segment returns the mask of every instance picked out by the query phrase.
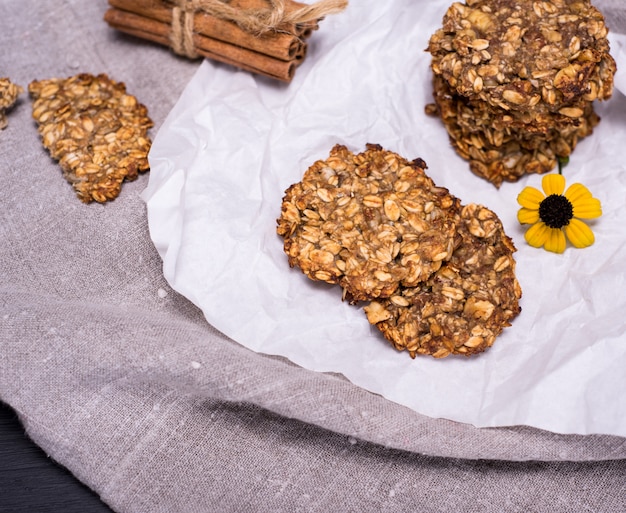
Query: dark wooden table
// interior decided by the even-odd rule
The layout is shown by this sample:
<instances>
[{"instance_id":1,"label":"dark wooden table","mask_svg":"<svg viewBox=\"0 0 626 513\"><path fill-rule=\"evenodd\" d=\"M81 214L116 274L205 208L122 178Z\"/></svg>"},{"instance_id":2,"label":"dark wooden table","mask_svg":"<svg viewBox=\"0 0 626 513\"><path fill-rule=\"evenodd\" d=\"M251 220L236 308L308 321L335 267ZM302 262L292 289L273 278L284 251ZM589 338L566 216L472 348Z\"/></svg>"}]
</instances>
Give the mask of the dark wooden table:
<instances>
[{"instance_id":1,"label":"dark wooden table","mask_svg":"<svg viewBox=\"0 0 626 513\"><path fill-rule=\"evenodd\" d=\"M27 437L22 426L11 408L0 401L0 513L112 513L111 509L101 502L97 495L75 478L69 471L57 464Z\"/></svg>"}]
</instances>

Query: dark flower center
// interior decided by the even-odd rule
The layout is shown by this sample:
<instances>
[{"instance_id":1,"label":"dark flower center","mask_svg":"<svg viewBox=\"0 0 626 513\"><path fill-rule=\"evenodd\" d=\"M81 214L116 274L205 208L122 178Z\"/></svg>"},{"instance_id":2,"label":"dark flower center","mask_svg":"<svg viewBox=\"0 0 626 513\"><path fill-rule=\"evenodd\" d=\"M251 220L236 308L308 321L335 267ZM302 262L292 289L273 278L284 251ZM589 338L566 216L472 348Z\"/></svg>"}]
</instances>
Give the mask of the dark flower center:
<instances>
[{"instance_id":1,"label":"dark flower center","mask_svg":"<svg viewBox=\"0 0 626 513\"><path fill-rule=\"evenodd\" d=\"M552 194L547 197L540 203L539 210L540 219L549 227L559 229L569 224L570 221L573 217L573 207L570 201L564 196L556 194Z\"/></svg>"}]
</instances>

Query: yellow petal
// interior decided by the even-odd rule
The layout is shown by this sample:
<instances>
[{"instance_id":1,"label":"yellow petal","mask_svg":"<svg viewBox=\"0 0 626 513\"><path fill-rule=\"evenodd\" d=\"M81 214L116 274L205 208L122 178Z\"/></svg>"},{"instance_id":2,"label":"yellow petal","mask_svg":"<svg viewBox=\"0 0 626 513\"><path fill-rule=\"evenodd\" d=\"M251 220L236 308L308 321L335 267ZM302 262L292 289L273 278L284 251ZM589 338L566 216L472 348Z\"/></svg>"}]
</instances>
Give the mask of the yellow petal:
<instances>
[{"instance_id":1,"label":"yellow petal","mask_svg":"<svg viewBox=\"0 0 626 513\"><path fill-rule=\"evenodd\" d=\"M594 243L595 239L593 232L585 223L576 219L572 219L568 225L564 227L565 234L570 241L575 247L580 248L588 247Z\"/></svg>"},{"instance_id":2,"label":"yellow petal","mask_svg":"<svg viewBox=\"0 0 626 513\"><path fill-rule=\"evenodd\" d=\"M551 194L561 195L565 189L565 185L566 183L565 178L561 175L552 173L545 175L542 180L542 187L544 191L546 196L553 195Z\"/></svg>"},{"instance_id":3,"label":"yellow petal","mask_svg":"<svg viewBox=\"0 0 626 513\"><path fill-rule=\"evenodd\" d=\"M537 209L520 208L518 212L517 217L520 224L533 224L539 221L539 213Z\"/></svg>"},{"instance_id":4,"label":"yellow petal","mask_svg":"<svg viewBox=\"0 0 626 513\"><path fill-rule=\"evenodd\" d=\"M592 194L587 188L587 187L579 183L574 183L568 188L564 195L572 204L582 199L591 198Z\"/></svg>"},{"instance_id":5,"label":"yellow petal","mask_svg":"<svg viewBox=\"0 0 626 513\"><path fill-rule=\"evenodd\" d=\"M579 199L572 203L573 207L573 216L578 218L587 219L591 219L599 217L602 215L602 210L600 201L598 199L591 197L587 198Z\"/></svg>"},{"instance_id":6,"label":"yellow petal","mask_svg":"<svg viewBox=\"0 0 626 513\"><path fill-rule=\"evenodd\" d=\"M566 239L565 235L561 229L549 228L549 233L548 237L544 246L545 250L550 251L556 253L564 253L566 246Z\"/></svg>"},{"instance_id":7,"label":"yellow petal","mask_svg":"<svg viewBox=\"0 0 626 513\"><path fill-rule=\"evenodd\" d=\"M531 209L539 210L539 204L545 199L545 195L539 190L530 186L526 186L520 193L517 198L518 203L523 207Z\"/></svg>"},{"instance_id":8,"label":"yellow petal","mask_svg":"<svg viewBox=\"0 0 626 513\"><path fill-rule=\"evenodd\" d=\"M538 222L532 226L526 231L525 236L525 240L532 246L538 248L544 245L547 240L549 236L549 228L542 222Z\"/></svg>"}]
</instances>

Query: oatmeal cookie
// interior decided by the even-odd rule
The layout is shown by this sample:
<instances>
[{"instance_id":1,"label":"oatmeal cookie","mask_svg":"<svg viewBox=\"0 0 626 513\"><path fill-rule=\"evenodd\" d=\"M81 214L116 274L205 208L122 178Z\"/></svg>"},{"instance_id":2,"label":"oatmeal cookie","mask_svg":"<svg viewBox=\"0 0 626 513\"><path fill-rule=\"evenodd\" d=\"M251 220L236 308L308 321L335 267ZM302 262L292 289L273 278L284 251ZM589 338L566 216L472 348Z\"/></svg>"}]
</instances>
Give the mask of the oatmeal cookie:
<instances>
[{"instance_id":1,"label":"oatmeal cookie","mask_svg":"<svg viewBox=\"0 0 626 513\"><path fill-rule=\"evenodd\" d=\"M410 288L402 287L388 299L374 301L364 308L369 322L377 327L396 349L408 351L413 358L417 355L431 355L437 358L445 357L451 354L470 355L481 352L492 346L496 338L520 312L521 289L515 275L514 246L510 238L505 234L501 223L496 214L483 206L471 204L462 208L462 221L459 228L462 240L450 259L423 284Z\"/></svg>"},{"instance_id":2,"label":"oatmeal cookie","mask_svg":"<svg viewBox=\"0 0 626 513\"><path fill-rule=\"evenodd\" d=\"M48 149L52 158L59 161L64 177L72 184L79 199L86 203L93 201L105 202L119 196L123 180L135 180L139 173L149 169L147 156L151 145L147 132L153 125L145 106L139 103L135 97L127 93L124 83L114 81L104 74L96 75L80 74L66 79L53 79L34 81L29 85L29 92L33 100L32 114L37 123L44 147Z\"/></svg>"},{"instance_id":3,"label":"oatmeal cookie","mask_svg":"<svg viewBox=\"0 0 626 513\"><path fill-rule=\"evenodd\" d=\"M599 121L591 102L581 105L578 118L571 118L558 113L547 113L537 119L521 119L508 111L493 114L480 102L475 102L454 94L440 77L433 77L435 104L430 113L439 116L443 122L453 147L461 157L469 161L470 169L479 176L488 180L498 187L505 181L516 181L525 174L548 172L556 167L559 159L568 157L574 150L579 140L590 135Z\"/></svg>"},{"instance_id":4,"label":"oatmeal cookie","mask_svg":"<svg viewBox=\"0 0 626 513\"><path fill-rule=\"evenodd\" d=\"M426 165L421 159L410 161L377 145L368 144L365 152L354 154L342 145L334 146L327 160L315 162L304 174L303 179L287 189L282 203L277 232L284 240L284 249L291 267L298 266L310 279L339 284L344 289L344 298L351 302L388 297L401 285L411 287L425 280L449 258L458 243L459 201L444 188L437 187L425 173Z\"/></svg>"},{"instance_id":5,"label":"oatmeal cookie","mask_svg":"<svg viewBox=\"0 0 626 513\"><path fill-rule=\"evenodd\" d=\"M453 90L465 97L477 99L504 110L532 110L541 102L555 113L582 98L588 101L608 99L612 93L616 65L609 53L608 32L603 15L587 0L468 0L465 4L454 2L444 16L442 28L435 32L429 41L428 50L432 55L432 72L444 77Z\"/></svg>"},{"instance_id":6,"label":"oatmeal cookie","mask_svg":"<svg viewBox=\"0 0 626 513\"><path fill-rule=\"evenodd\" d=\"M469 132L493 131L494 137L498 132L517 131L526 136L539 136L547 134L555 130L569 132L575 131L581 126L581 121L588 117L593 109L593 103L581 100L572 104L566 109L562 109L567 115L560 112L552 112L544 108L541 104L531 111L517 111L494 108L479 100L472 100L455 93L441 76L434 76L432 81L433 85L433 96L438 109L437 114L447 118L456 117L456 122L460 127Z\"/></svg>"},{"instance_id":7,"label":"oatmeal cookie","mask_svg":"<svg viewBox=\"0 0 626 513\"><path fill-rule=\"evenodd\" d=\"M8 124L6 115L6 111L14 105L18 97L23 91L22 87L14 83L8 78L0 78L0 130L4 129Z\"/></svg>"},{"instance_id":8,"label":"oatmeal cookie","mask_svg":"<svg viewBox=\"0 0 626 513\"><path fill-rule=\"evenodd\" d=\"M555 168L559 159L569 156L580 139L591 134L599 119L593 109L593 101L611 98L616 64L609 52L608 31L602 14L587 0L469 0L453 3L445 14L441 28L430 37L428 48L430 53L435 103L427 106L427 112L441 117L454 149L470 163L470 170L499 187L503 181L514 181L528 173L545 173Z\"/></svg>"}]
</instances>

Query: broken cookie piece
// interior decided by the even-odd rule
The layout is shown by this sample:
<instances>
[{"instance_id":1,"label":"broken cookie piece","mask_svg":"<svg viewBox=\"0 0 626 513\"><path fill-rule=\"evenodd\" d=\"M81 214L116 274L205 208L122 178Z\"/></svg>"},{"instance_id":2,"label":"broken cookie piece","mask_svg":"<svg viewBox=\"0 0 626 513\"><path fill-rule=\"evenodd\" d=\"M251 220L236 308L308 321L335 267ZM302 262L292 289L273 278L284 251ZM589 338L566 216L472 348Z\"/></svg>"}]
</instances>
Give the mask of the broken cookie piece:
<instances>
[{"instance_id":1,"label":"broken cookie piece","mask_svg":"<svg viewBox=\"0 0 626 513\"><path fill-rule=\"evenodd\" d=\"M6 115L6 111L14 105L19 95L23 92L23 88L20 86L11 82L10 78L0 78L0 130L4 129L9 124Z\"/></svg>"},{"instance_id":2,"label":"broken cookie piece","mask_svg":"<svg viewBox=\"0 0 626 513\"><path fill-rule=\"evenodd\" d=\"M153 124L144 105L140 104L135 97L127 93L125 83L112 81L107 75L80 74L69 78L33 81L28 88L33 101L32 114L37 123L44 147L48 149L52 158L59 161L64 176L73 186L79 199L86 203L93 201L102 203L115 198L119 195L123 180L135 180L139 173L149 169L147 156L151 146L147 131Z\"/></svg>"}]
</instances>

